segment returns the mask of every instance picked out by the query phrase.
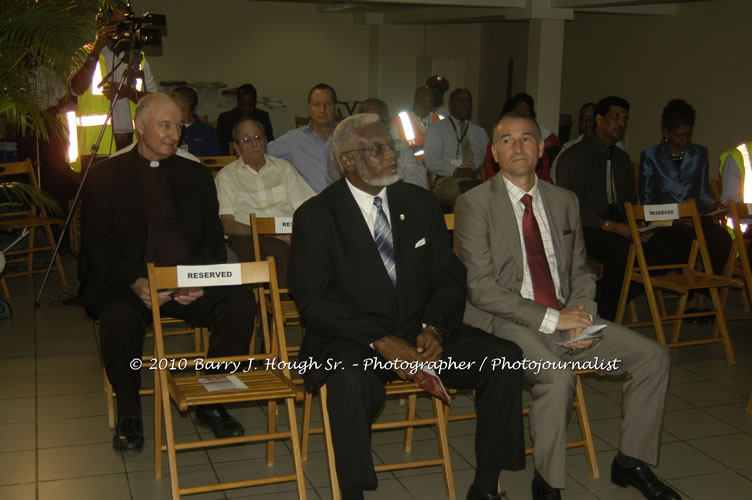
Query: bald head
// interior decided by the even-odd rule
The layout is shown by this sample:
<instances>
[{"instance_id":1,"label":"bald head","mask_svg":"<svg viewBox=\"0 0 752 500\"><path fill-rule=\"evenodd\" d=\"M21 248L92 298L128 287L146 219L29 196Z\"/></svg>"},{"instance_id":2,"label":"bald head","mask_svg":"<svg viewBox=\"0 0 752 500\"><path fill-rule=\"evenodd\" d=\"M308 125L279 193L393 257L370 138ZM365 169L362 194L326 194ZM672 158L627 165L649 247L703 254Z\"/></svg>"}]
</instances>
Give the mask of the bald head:
<instances>
[{"instance_id":1,"label":"bald head","mask_svg":"<svg viewBox=\"0 0 752 500\"><path fill-rule=\"evenodd\" d=\"M167 109L172 108L179 110L178 106L172 98L164 94L158 93L151 93L153 94L148 94L140 99L137 105L134 117L134 119L148 120L155 110L163 111Z\"/></svg>"},{"instance_id":2,"label":"bald head","mask_svg":"<svg viewBox=\"0 0 752 500\"><path fill-rule=\"evenodd\" d=\"M361 104L360 113L368 113L377 114L380 118L381 122L386 125L389 121L389 113L387 104L383 101L379 99L375 98L368 98Z\"/></svg>"},{"instance_id":3,"label":"bald head","mask_svg":"<svg viewBox=\"0 0 752 500\"><path fill-rule=\"evenodd\" d=\"M416 89L413 102L413 111L418 117L423 118L432 110L433 104L433 96L432 91L427 87L423 86Z\"/></svg>"}]
</instances>

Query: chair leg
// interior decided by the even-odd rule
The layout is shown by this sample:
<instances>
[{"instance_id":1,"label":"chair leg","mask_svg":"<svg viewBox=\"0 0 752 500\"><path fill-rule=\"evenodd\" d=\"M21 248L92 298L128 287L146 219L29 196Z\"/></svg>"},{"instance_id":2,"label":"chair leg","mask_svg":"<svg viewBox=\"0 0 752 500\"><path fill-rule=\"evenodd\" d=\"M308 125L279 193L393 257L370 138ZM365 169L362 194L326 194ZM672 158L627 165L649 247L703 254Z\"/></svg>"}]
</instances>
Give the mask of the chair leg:
<instances>
[{"instance_id":1,"label":"chair leg","mask_svg":"<svg viewBox=\"0 0 752 500\"><path fill-rule=\"evenodd\" d=\"M417 394L409 394L408 397L407 420L411 421L415 419L416 406L417 402ZM412 444L414 431L414 427L410 426L405 428L405 432L403 448L406 453L411 452L412 448Z\"/></svg>"},{"instance_id":2,"label":"chair leg","mask_svg":"<svg viewBox=\"0 0 752 500\"><path fill-rule=\"evenodd\" d=\"M649 281L646 281L645 286L645 293L647 300L657 339L660 344L666 346L667 344L662 323L661 316L652 286L650 285Z\"/></svg>"},{"instance_id":3,"label":"chair leg","mask_svg":"<svg viewBox=\"0 0 752 500\"><path fill-rule=\"evenodd\" d=\"M277 405L276 401L268 401L267 428L267 432L271 433L275 432L276 425ZM274 466L275 445L275 441L271 439L266 442L266 462L269 467Z\"/></svg>"},{"instance_id":4,"label":"chair leg","mask_svg":"<svg viewBox=\"0 0 752 500\"><path fill-rule=\"evenodd\" d=\"M113 389L109 381L105 370L103 368L104 386L107 406L108 418L108 424L110 429L114 429L115 425L114 394Z\"/></svg>"},{"instance_id":5,"label":"chair leg","mask_svg":"<svg viewBox=\"0 0 752 500\"><path fill-rule=\"evenodd\" d=\"M723 288L720 293L720 298L721 304L725 311L725 307L729 293L729 288ZM720 333L717 318L714 322L712 333L712 338L718 338ZM746 289L745 291L746 283L742 290L742 296L743 300L746 299L745 293Z\"/></svg>"},{"instance_id":6,"label":"chair leg","mask_svg":"<svg viewBox=\"0 0 752 500\"><path fill-rule=\"evenodd\" d=\"M726 355L728 364L732 365L736 364L735 357L732 346L727 327L723 305L720 300L717 288L710 288L710 292L713 305L716 312L716 321L718 324Z\"/></svg>"},{"instance_id":7,"label":"chair leg","mask_svg":"<svg viewBox=\"0 0 752 500\"><path fill-rule=\"evenodd\" d=\"M750 306L750 297L752 297L752 291L749 287L746 282L745 283L741 291L741 298L744 312L749 313L752 308Z\"/></svg>"},{"instance_id":8,"label":"chair leg","mask_svg":"<svg viewBox=\"0 0 752 500\"><path fill-rule=\"evenodd\" d=\"M581 435L585 442L584 447L586 457L591 474L594 479L600 479L599 470L587 410L580 377L578 374L576 377L576 395L575 393L576 408Z\"/></svg>"},{"instance_id":9,"label":"chair leg","mask_svg":"<svg viewBox=\"0 0 752 500\"><path fill-rule=\"evenodd\" d=\"M286 408L288 415L288 423L290 431L290 440L292 448L292 455L296 477L296 483L299 500L306 500L306 492L304 475L301 454L299 438L297 428L295 409L295 404L293 399L287 397L286 402Z\"/></svg>"},{"instance_id":10,"label":"chair leg","mask_svg":"<svg viewBox=\"0 0 752 500\"><path fill-rule=\"evenodd\" d=\"M634 299L629 302L630 314L631 319L632 323L637 323L639 319L639 317L637 311L635 300Z\"/></svg>"},{"instance_id":11,"label":"chair leg","mask_svg":"<svg viewBox=\"0 0 752 500\"><path fill-rule=\"evenodd\" d=\"M327 391L326 386L322 386L319 391L322 420L322 424L326 451L329 468L329 474L331 489L332 500L341 500L341 496L336 469L336 465L333 446L329 414L327 404Z\"/></svg>"},{"instance_id":12,"label":"chair leg","mask_svg":"<svg viewBox=\"0 0 752 500\"><path fill-rule=\"evenodd\" d=\"M2 291L5 299L10 299L10 295L5 276L4 278L3 276L1 279L0 277L0 286L2 287Z\"/></svg>"},{"instance_id":13,"label":"chair leg","mask_svg":"<svg viewBox=\"0 0 752 500\"><path fill-rule=\"evenodd\" d=\"M194 352L202 352L202 337L201 328L197 327L195 328L194 329Z\"/></svg>"},{"instance_id":14,"label":"chair leg","mask_svg":"<svg viewBox=\"0 0 752 500\"><path fill-rule=\"evenodd\" d=\"M301 436L301 452L302 460L306 461L308 457L308 452L310 433L311 405L312 407L312 395L309 391L305 391L304 397L302 429Z\"/></svg>"},{"instance_id":15,"label":"chair leg","mask_svg":"<svg viewBox=\"0 0 752 500\"><path fill-rule=\"evenodd\" d=\"M752 393L751 391L747 406L747 411L748 413L752 413Z\"/></svg>"},{"instance_id":16,"label":"chair leg","mask_svg":"<svg viewBox=\"0 0 752 500\"><path fill-rule=\"evenodd\" d=\"M180 500L179 486L174 431L169 397L160 397L162 411L165 428L165 433L170 474L170 481L173 500ZM162 393L162 389L167 387L167 376L165 372L159 370L158 374L160 386L159 390L160 396ZM156 437L156 430L157 426L155 426L155 439ZM161 449L160 451L160 459L161 457Z\"/></svg>"},{"instance_id":17,"label":"chair leg","mask_svg":"<svg viewBox=\"0 0 752 500\"><path fill-rule=\"evenodd\" d=\"M445 485L449 500L455 500L456 498L452 466L451 467L450 453L448 444L447 421L445 417L444 405L440 399L432 397L436 422L437 439L440 456L443 460L442 468L444 473Z\"/></svg>"},{"instance_id":18,"label":"chair leg","mask_svg":"<svg viewBox=\"0 0 752 500\"><path fill-rule=\"evenodd\" d=\"M161 400L162 398L161 389L158 377L158 372L154 372L154 377L154 460L154 477L158 480L162 479L162 409ZM169 394L167 397L169 403Z\"/></svg>"},{"instance_id":19,"label":"chair leg","mask_svg":"<svg viewBox=\"0 0 752 500\"><path fill-rule=\"evenodd\" d=\"M671 342L674 343L678 342L681 327L683 323L683 319L678 319L674 322L673 326L671 338ZM685 311L688 298L688 294L684 294L680 296L679 302L677 306L677 315L682 315Z\"/></svg>"}]
</instances>

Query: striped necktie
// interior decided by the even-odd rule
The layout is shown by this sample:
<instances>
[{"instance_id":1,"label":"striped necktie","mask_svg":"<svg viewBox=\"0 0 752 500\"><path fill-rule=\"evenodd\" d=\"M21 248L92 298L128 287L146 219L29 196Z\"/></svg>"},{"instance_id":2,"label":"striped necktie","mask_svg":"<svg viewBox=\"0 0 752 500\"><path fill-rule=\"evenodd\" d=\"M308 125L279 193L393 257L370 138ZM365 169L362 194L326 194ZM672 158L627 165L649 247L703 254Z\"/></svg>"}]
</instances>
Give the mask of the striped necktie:
<instances>
[{"instance_id":1,"label":"striped necktie","mask_svg":"<svg viewBox=\"0 0 752 500\"><path fill-rule=\"evenodd\" d=\"M382 206L382 199L376 196L373 203L377 210L374 226L374 239L377 245L378 250L387 272L394 286L396 286L397 279L396 272L396 266L394 258L394 252L392 236L390 225Z\"/></svg>"}]
</instances>

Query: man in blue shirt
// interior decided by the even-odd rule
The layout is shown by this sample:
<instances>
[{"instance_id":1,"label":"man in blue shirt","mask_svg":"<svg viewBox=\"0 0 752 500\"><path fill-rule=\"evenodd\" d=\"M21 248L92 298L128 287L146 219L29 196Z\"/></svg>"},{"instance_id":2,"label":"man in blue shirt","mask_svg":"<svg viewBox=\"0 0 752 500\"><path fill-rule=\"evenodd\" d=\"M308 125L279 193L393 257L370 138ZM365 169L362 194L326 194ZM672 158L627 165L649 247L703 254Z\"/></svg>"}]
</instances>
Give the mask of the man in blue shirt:
<instances>
[{"instance_id":1,"label":"man in blue shirt","mask_svg":"<svg viewBox=\"0 0 752 500\"><path fill-rule=\"evenodd\" d=\"M200 120L195 112L195 109L198 103L198 96L194 89L186 86L174 88L171 95L181 109L183 125L180 143L180 148L187 146L188 152L198 157L205 156L216 156L221 155L216 132L212 126L207 123Z\"/></svg>"},{"instance_id":2,"label":"man in blue shirt","mask_svg":"<svg viewBox=\"0 0 752 500\"><path fill-rule=\"evenodd\" d=\"M332 135L337 123L335 119L337 98L335 90L329 85L325 83L321 83L314 86L308 94L308 111L311 119L307 125L287 132L282 136L268 144L267 153L271 156L284 159L291 163L298 172L315 192L321 192L326 186L327 156L332 140Z\"/></svg>"}]
</instances>

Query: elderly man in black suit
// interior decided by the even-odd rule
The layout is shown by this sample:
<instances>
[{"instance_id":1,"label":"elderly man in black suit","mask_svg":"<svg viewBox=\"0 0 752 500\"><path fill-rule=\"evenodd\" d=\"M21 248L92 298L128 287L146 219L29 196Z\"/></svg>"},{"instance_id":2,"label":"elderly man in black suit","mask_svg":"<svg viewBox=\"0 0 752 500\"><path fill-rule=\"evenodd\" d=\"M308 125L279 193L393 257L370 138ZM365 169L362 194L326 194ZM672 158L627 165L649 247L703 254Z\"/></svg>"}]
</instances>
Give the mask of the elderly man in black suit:
<instances>
[{"instance_id":1,"label":"elderly man in black suit","mask_svg":"<svg viewBox=\"0 0 752 500\"><path fill-rule=\"evenodd\" d=\"M164 315L184 319L197 326L209 326L212 332L208 357L240 355L248 352L255 309L252 293L241 287L182 288L170 295L159 294L159 305L151 303L146 268L147 261L162 266L225 263L226 254L216 192L209 170L198 163L175 155L180 136L181 110L170 97L160 94L151 94L141 99L135 112L135 126L140 138L133 149L104 161L91 170L84 192L82 208L82 259L79 263L83 297L87 312L100 320L101 347L103 362L109 379L117 395L118 421L112 447L119 451L141 451L144 442L139 392L141 373L128 365L133 358L141 358L145 330L152 320L151 307L158 306ZM218 404L197 409L196 419L212 428L217 438L243 435L243 427Z\"/></svg>"},{"instance_id":2,"label":"elderly man in black suit","mask_svg":"<svg viewBox=\"0 0 752 500\"><path fill-rule=\"evenodd\" d=\"M439 203L429 191L398 181L396 145L376 114L360 114L345 119L334 132L333 147L345 177L302 205L295 213L289 282L307 328L300 357L343 362L341 371L316 370L305 373L307 386L316 387L326 383L338 477L345 500L363 498L363 489L375 489L377 482L371 456L370 425L384 401L384 382L408 375L402 371L363 370L363 360L377 355L379 360L431 361L450 357L455 361L477 361L474 370L444 370L439 375L447 387L475 389L478 416L476 440L477 471L468 495L468 499L498 499L497 483L500 470L524 467L524 447L521 418L521 375L520 370L477 369L484 356L520 360L520 350L516 345L462 324L466 288L464 268L451 250Z\"/></svg>"}]
</instances>

